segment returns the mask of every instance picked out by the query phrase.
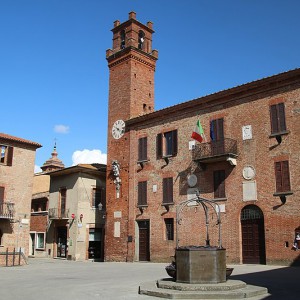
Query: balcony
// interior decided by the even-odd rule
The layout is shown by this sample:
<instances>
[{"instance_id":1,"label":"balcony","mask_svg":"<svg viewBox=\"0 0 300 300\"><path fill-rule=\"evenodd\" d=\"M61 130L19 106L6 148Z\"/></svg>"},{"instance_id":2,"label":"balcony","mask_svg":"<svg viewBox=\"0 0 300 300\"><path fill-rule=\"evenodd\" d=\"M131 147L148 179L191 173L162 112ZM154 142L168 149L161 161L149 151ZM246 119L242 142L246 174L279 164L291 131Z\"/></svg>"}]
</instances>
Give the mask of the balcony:
<instances>
[{"instance_id":1,"label":"balcony","mask_svg":"<svg viewBox=\"0 0 300 300\"><path fill-rule=\"evenodd\" d=\"M205 164L223 161L228 161L232 165L236 164L235 158L238 156L237 151L237 141L229 138L225 138L225 139L217 141L207 142L209 143L203 143L195 145L195 147L192 151L192 157L193 161L197 161L197 162Z\"/></svg>"},{"instance_id":2,"label":"balcony","mask_svg":"<svg viewBox=\"0 0 300 300\"><path fill-rule=\"evenodd\" d=\"M54 208L50 208L49 211L49 219L69 219L69 209L62 209Z\"/></svg>"},{"instance_id":3,"label":"balcony","mask_svg":"<svg viewBox=\"0 0 300 300\"><path fill-rule=\"evenodd\" d=\"M15 204L11 202L4 202L0 203L0 219L4 219L13 220L15 215L15 210L14 208Z\"/></svg>"}]
</instances>

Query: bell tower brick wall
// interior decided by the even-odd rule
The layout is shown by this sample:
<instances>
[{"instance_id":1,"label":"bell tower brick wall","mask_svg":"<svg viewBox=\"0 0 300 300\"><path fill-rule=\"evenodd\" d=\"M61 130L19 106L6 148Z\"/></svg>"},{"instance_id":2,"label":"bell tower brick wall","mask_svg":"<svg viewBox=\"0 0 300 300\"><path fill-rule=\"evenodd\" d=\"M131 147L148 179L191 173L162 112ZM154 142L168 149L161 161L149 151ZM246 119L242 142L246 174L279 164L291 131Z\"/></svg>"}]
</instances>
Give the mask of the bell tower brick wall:
<instances>
[{"instance_id":1,"label":"bell tower brick wall","mask_svg":"<svg viewBox=\"0 0 300 300\"><path fill-rule=\"evenodd\" d=\"M106 51L106 58L108 62L109 72L109 98L108 121L107 162L106 210L107 216L105 243L105 261L133 261L133 244L130 240L132 235L130 233L134 231L134 222L129 220L129 211L134 209L134 207L130 207L129 188L130 135L125 129L124 135L118 139L114 139L112 135L112 128L115 121L120 120L128 120L154 111L154 74L158 52L152 49L152 35L154 32L152 28L153 24L149 22L145 25L136 20L136 14L130 11L128 20L121 24L118 20L114 22L113 35L113 48ZM112 161L118 161L120 168L120 173L118 179L113 175L112 168ZM117 181L120 179L119 192Z\"/></svg>"}]
</instances>

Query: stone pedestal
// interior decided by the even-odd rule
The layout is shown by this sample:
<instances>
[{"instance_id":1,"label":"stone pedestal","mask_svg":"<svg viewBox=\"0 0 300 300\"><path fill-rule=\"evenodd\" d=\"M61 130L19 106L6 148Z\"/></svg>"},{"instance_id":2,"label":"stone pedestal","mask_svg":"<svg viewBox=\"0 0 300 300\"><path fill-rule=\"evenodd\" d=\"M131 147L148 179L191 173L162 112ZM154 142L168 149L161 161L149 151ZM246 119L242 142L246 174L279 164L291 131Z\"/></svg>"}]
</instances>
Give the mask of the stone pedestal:
<instances>
[{"instance_id":1,"label":"stone pedestal","mask_svg":"<svg viewBox=\"0 0 300 300\"><path fill-rule=\"evenodd\" d=\"M181 283L202 284L206 284L213 283L211 284L226 282L226 250L215 247L189 246L191 247L181 247L176 249L176 282Z\"/></svg>"}]
</instances>

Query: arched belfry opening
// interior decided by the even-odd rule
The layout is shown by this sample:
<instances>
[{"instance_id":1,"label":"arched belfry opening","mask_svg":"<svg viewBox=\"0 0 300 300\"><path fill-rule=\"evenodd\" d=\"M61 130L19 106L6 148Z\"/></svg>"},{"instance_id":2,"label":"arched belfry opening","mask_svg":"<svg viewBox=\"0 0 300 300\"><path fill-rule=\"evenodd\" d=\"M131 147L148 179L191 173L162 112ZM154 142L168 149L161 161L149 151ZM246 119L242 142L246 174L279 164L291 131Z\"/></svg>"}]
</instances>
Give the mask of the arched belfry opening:
<instances>
[{"instance_id":1,"label":"arched belfry opening","mask_svg":"<svg viewBox=\"0 0 300 300\"><path fill-rule=\"evenodd\" d=\"M247 205L242 209L241 214L241 219L242 241L242 251L243 263L248 264L265 264L266 262L265 240L264 223L264 216L262 210L258 206L254 205Z\"/></svg>"},{"instance_id":2,"label":"arched belfry opening","mask_svg":"<svg viewBox=\"0 0 300 300\"><path fill-rule=\"evenodd\" d=\"M126 45L126 44L125 40L126 36L125 30L122 30L120 33L120 38L121 40L120 45L120 49L124 49Z\"/></svg>"},{"instance_id":3,"label":"arched belfry opening","mask_svg":"<svg viewBox=\"0 0 300 300\"><path fill-rule=\"evenodd\" d=\"M138 49L144 50L145 37L145 33L141 30L140 29L138 36Z\"/></svg>"}]
</instances>

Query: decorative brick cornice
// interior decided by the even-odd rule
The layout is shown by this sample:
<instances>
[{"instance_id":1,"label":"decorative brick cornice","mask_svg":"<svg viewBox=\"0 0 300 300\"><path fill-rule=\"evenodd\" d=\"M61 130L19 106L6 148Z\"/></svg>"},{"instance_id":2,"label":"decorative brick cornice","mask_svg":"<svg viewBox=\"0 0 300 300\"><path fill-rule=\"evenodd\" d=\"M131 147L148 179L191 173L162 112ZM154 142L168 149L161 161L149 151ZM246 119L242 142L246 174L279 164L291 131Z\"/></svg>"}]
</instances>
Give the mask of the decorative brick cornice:
<instances>
[{"instance_id":1,"label":"decorative brick cornice","mask_svg":"<svg viewBox=\"0 0 300 300\"><path fill-rule=\"evenodd\" d=\"M264 95L270 95L279 89L292 89L300 87L300 68L268 77L254 81L235 87L205 96L172 106L147 114L127 120L126 125L127 129L135 127L139 124L152 123L171 115L176 116L192 112L197 112L209 109L218 105L225 105L234 104L236 100L250 101Z\"/></svg>"},{"instance_id":2,"label":"decorative brick cornice","mask_svg":"<svg viewBox=\"0 0 300 300\"><path fill-rule=\"evenodd\" d=\"M110 68L115 66L128 60L134 60L144 64L155 70L155 63L157 59L157 58L150 54L140 51L137 49L133 47L129 47L121 51L119 51L107 57L108 63L108 67ZM148 61L142 57L140 56L143 56L149 59L152 63ZM126 54L126 52L128 52L126 56L124 56L124 50ZM134 53L131 52L137 52L138 56Z\"/></svg>"}]
</instances>

